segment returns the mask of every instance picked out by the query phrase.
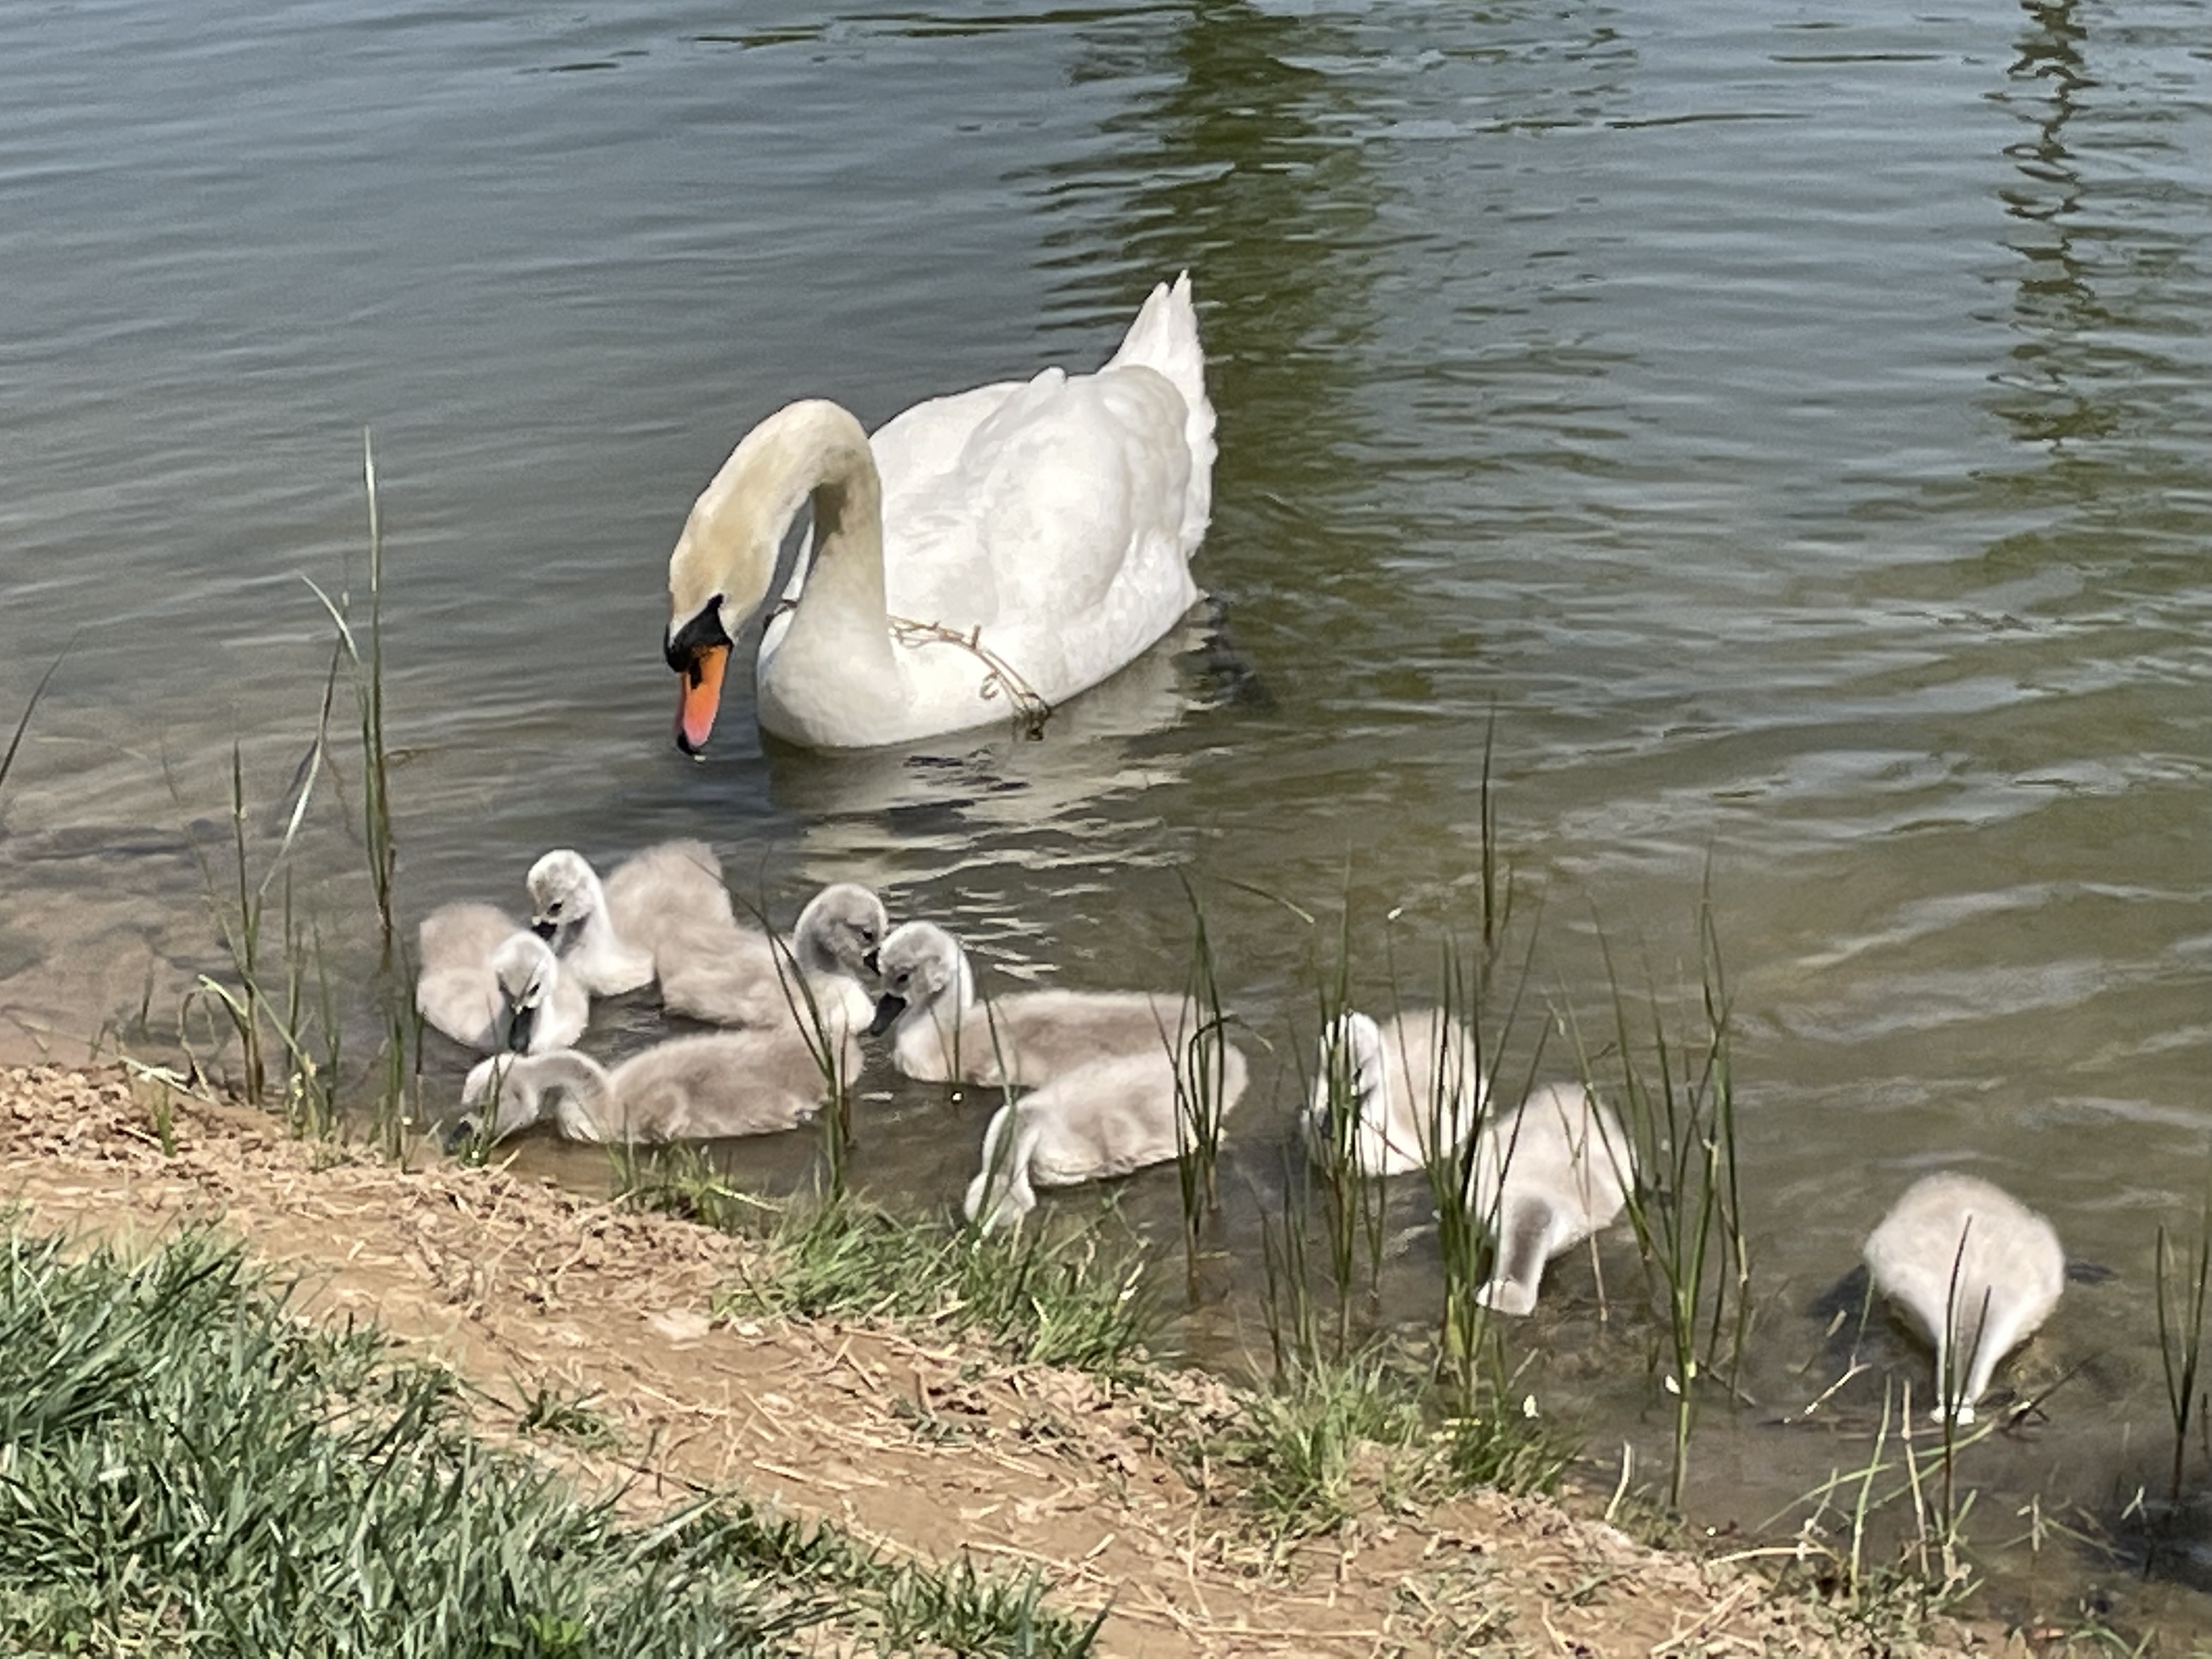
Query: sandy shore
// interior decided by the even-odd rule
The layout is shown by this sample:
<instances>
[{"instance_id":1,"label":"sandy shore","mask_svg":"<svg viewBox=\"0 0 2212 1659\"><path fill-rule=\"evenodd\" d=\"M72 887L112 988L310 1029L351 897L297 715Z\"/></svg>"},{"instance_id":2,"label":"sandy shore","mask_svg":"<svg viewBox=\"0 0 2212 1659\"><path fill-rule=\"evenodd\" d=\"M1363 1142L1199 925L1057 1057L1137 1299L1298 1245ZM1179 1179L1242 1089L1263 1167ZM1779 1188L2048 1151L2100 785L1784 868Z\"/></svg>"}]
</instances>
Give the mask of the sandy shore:
<instances>
[{"instance_id":1,"label":"sandy shore","mask_svg":"<svg viewBox=\"0 0 2212 1659\"><path fill-rule=\"evenodd\" d=\"M1856 1628L1743 1568L1657 1552L1552 1502L1478 1495L1413 1516L1374 1514L1271 1564L1225 1493L1200 1492L1161 1454L1146 1429L1164 1397L1191 1413L1218 1408L1222 1385L1192 1375L1164 1377L1149 1401L1075 1372L1006 1365L974 1346L939 1344L897 1329L711 1317L713 1292L757 1262L749 1244L690 1224L426 1154L406 1169L329 1144L295 1141L260 1115L179 1097L165 1121L119 1071L0 1070L0 1190L21 1205L26 1225L149 1241L184 1224L213 1223L298 1283L299 1305L320 1316L366 1318L459 1370L495 1400L586 1394L620 1431L618 1452L572 1459L581 1478L623 1477L641 1504L724 1485L933 1558L965 1547L981 1565L1043 1571L1063 1608L1086 1613L1111 1603L1098 1651L1114 1655L1370 1656L1491 1651L1579 1655L1994 1653L2026 1644L1949 1623L1909 1641Z\"/></svg>"}]
</instances>

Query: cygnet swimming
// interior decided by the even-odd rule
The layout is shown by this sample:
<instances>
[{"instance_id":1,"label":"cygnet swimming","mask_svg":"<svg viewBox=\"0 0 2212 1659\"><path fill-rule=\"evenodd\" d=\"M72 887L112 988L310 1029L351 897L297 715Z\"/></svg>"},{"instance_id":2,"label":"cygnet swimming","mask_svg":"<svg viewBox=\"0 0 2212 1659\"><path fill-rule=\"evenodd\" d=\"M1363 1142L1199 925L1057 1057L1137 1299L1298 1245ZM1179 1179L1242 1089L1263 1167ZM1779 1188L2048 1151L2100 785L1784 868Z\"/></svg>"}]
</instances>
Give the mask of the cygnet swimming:
<instances>
[{"instance_id":1,"label":"cygnet swimming","mask_svg":"<svg viewBox=\"0 0 2212 1659\"><path fill-rule=\"evenodd\" d=\"M738 929L717 854L703 842L679 839L646 848L619 865L604 884L590 863L571 848L549 851L534 864L527 877L535 931L551 943L566 966L594 995L620 994L660 978L666 1002L668 979L696 958L711 954Z\"/></svg>"},{"instance_id":2,"label":"cygnet swimming","mask_svg":"<svg viewBox=\"0 0 2212 1659\"><path fill-rule=\"evenodd\" d=\"M888 918L881 900L872 890L855 883L840 882L826 886L804 906L793 927L790 949L817 1006L850 1031L864 1031L871 1023L876 1006L877 954L888 930Z\"/></svg>"},{"instance_id":3,"label":"cygnet swimming","mask_svg":"<svg viewBox=\"0 0 2212 1659\"><path fill-rule=\"evenodd\" d=\"M1487 1097L1472 1036L1464 1026L1435 1009L1402 1013L1383 1024L1356 1011L1340 1014L1322 1032L1316 1084L1303 1121L1310 1157L1331 1167L1340 1158L1363 1175L1384 1176L1420 1170L1433 1150L1448 1156L1464 1145Z\"/></svg>"},{"instance_id":4,"label":"cygnet swimming","mask_svg":"<svg viewBox=\"0 0 2212 1659\"><path fill-rule=\"evenodd\" d=\"M1960 1425L1969 1425L1996 1364L2040 1326L2059 1300L2066 1274L2063 1252L2051 1224L1996 1186L1972 1176L1944 1171L1925 1176L1909 1188L1866 1241L1863 1256L1875 1288L1893 1303L1936 1350L1936 1419L1948 1408ZM1960 1353L1967 1356L1963 1389L1955 1374Z\"/></svg>"},{"instance_id":5,"label":"cygnet swimming","mask_svg":"<svg viewBox=\"0 0 2212 1659\"><path fill-rule=\"evenodd\" d=\"M825 1014L860 1027L872 1006L861 961L884 930L880 902L866 889L842 883L817 896L789 948L737 921L715 853L703 842L683 839L650 847L618 866L603 884L588 862L570 848L547 853L532 868L528 878L537 931L554 942L565 966L600 994L613 994L657 980L664 1009L678 1015L727 1027L765 1028L786 1024L806 1006L790 970L795 957ZM862 933L872 933L854 956L854 944Z\"/></svg>"},{"instance_id":6,"label":"cygnet swimming","mask_svg":"<svg viewBox=\"0 0 2212 1659\"><path fill-rule=\"evenodd\" d=\"M430 1025L465 1046L484 1051L504 1049L534 1052L568 1047L581 1035L588 1018L588 999L582 987L561 971L552 951L543 941L499 909L488 904L467 902L442 906L426 915L418 927L418 970L415 1006Z\"/></svg>"},{"instance_id":7,"label":"cygnet swimming","mask_svg":"<svg viewBox=\"0 0 2212 1659\"><path fill-rule=\"evenodd\" d=\"M1191 1109L1178 1103L1176 1065L1164 1047L1097 1059L1076 1066L1019 1099L1004 1103L991 1118L983 1138L981 1170L966 1190L964 1212L987 1232L1004 1223L1017 1222L1036 1206L1035 1188L1070 1186L1117 1176L1178 1156L1181 1114ZM1220 1048L1215 1110L1223 1115L1239 1100L1247 1083L1247 1065L1240 1051L1224 1042Z\"/></svg>"},{"instance_id":8,"label":"cygnet swimming","mask_svg":"<svg viewBox=\"0 0 2212 1659\"><path fill-rule=\"evenodd\" d=\"M1158 1051L1181 1053L1206 1024L1195 1003L1170 994L1035 990L979 1001L964 950L951 933L932 922L910 921L893 930L878 951L881 994L870 1033L893 1032L895 1065L905 1075L927 1081L962 1080L991 1086L1040 1085L1093 1060Z\"/></svg>"},{"instance_id":9,"label":"cygnet swimming","mask_svg":"<svg viewBox=\"0 0 2212 1659\"><path fill-rule=\"evenodd\" d=\"M1613 1114L1579 1084L1553 1084L1536 1087L1516 1108L1485 1123L1477 1142L1473 1214L1493 1237L1494 1256L1491 1279L1477 1292L1477 1301L1501 1314L1521 1316L1533 1312L1545 1266L1551 1260L1611 1224L1620 1214L1636 1174L1632 1147Z\"/></svg>"},{"instance_id":10,"label":"cygnet swimming","mask_svg":"<svg viewBox=\"0 0 2212 1659\"><path fill-rule=\"evenodd\" d=\"M588 1056L570 1049L530 1056L497 1055L476 1066L463 1085L464 1130L474 1126L483 1109L491 1108L490 1139L496 1141L550 1116L562 1136L578 1141L644 1142L752 1135L789 1129L812 1118L830 1091L822 1058L796 1026L772 1030L719 1032L671 1039L633 1056L610 1071ZM826 1056L842 1086L858 1074L859 1047L848 1036Z\"/></svg>"}]
</instances>

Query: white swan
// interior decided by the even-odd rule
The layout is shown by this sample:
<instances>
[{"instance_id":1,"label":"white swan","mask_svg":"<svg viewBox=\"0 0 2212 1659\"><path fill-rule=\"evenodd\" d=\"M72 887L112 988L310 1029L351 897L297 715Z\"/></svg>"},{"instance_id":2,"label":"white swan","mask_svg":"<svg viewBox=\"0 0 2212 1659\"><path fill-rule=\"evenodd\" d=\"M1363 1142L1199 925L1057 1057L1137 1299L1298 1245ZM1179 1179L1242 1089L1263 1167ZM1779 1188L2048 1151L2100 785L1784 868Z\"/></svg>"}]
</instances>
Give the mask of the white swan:
<instances>
[{"instance_id":1,"label":"white swan","mask_svg":"<svg viewBox=\"0 0 2212 1659\"><path fill-rule=\"evenodd\" d=\"M1546 1263L1609 1224L1621 1213L1636 1171L1632 1146L1613 1112L1578 1084L1554 1084L1534 1088L1517 1107L1486 1122L1477 1141L1473 1214L1493 1237L1494 1256L1491 1278L1477 1292L1477 1301L1501 1314L1521 1316L1533 1312Z\"/></svg>"},{"instance_id":2,"label":"white swan","mask_svg":"<svg viewBox=\"0 0 2212 1659\"><path fill-rule=\"evenodd\" d=\"M2063 1289L2066 1261L2051 1224L1994 1185L1974 1176L1945 1171L1924 1176L1909 1188L1866 1241L1864 1258L1875 1288L1898 1306L1936 1350L1936 1420L1948 1410L1960 1425L1970 1425L1996 1364L2038 1328L2055 1307ZM1955 1376L1957 1353L1967 1355L1963 1389Z\"/></svg>"},{"instance_id":3,"label":"white swan","mask_svg":"<svg viewBox=\"0 0 2212 1659\"><path fill-rule=\"evenodd\" d=\"M1187 274L1153 289L1114 356L1097 373L1070 376L1060 368L915 404L869 437L849 411L823 399L793 403L753 428L698 498L670 558L667 661L684 679L676 726L678 745L696 754L708 740L732 643L767 594L784 534L803 502L812 502L811 538L761 641L757 673L758 720L775 736L820 750L871 748L1005 720L1034 698L1051 706L1108 678L1165 634L1198 596L1188 565L1210 518L1214 421Z\"/></svg>"},{"instance_id":4,"label":"white swan","mask_svg":"<svg viewBox=\"0 0 2212 1659\"><path fill-rule=\"evenodd\" d=\"M1464 1026L1435 1009L1401 1013L1385 1025L1357 1011L1340 1014L1322 1032L1316 1085L1303 1121L1309 1152L1316 1162L1331 1167L1340 1160L1363 1175L1382 1176L1419 1170L1426 1165L1431 1148L1449 1155L1465 1143L1488 1095L1478 1067L1474 1040Z\"/></svg>"},{"instance_id":5,"label":"white swan","mask_svg":"<svg viewBox=\"0 0 2212 1659\"><path fill-rule=\"evenodd\" d=\"M1164 1047L1144 1052L1097 1059L1068 1070L1025 1097L1000 1106L986 1128L980 1170L966 1190L964 1212L985 1231L1018 1220L1036 1206L1035 1186L1068 1186L1117 1176L1178 1156L1181 1116L1176 1063ZM1246 1060L1235 1047L1223 1044L1217 1108L1224 1115L1241 1096L1247 1082Z\"/></svg>"},{"instance_id":6,"label":"white swan","mask_svg":"<svg viewBox=\"0 0 2212 1659\"><path fill-rule=\"evenodd\" d=\"M569 1048L530 1056L500 1054L478 1063L464 1083L463 1107L491 1109L490 1139L501 1140L550 1115L562 1136L574 1140L638 1142L742 1136L787 1130L812 1118L830 1089L822 1056L796 1027L778 1030L720 1032L671 1039L635 1054L610 1071L595 1060ZM843 1087L859 1073L860 1050L849 1035L826 1056Z\"/></svg>"},{"instance_id":7,"label":"white swan","mask_svg":"<svg viewBox=\"0 0 2212 1659\"><path fill-rule=\"evenodd\" d=\"M893 1033L894 1062L903 1074L927 1081L963 1080L994 1087L1015 1084L1034 1087L1097 1059L1157 1051L1188 1057L1191 1042L1205 1035L1218 1042L1194 1003L1173 994L1037 990L978 1000L965 951L952 934L933 923L911 921L893 930L878 951L881 994L870 1034Z\"/></svg>"},{"instance_id":8,"label":"white swan","mask_svg":"<svg viewBox=\"0 0 2212 1659\"><path fill-rule=\"evenodd\" d=\"M416 1009L430 1025L468 1048L535 1052L570 1045L581 1035L588 1018L588 998L583 988L560 970L552 952L543 941L492 905L465 901L440 907L425 916L417 927L418 972L415 999Z\"/></svg>"}]
</instances>

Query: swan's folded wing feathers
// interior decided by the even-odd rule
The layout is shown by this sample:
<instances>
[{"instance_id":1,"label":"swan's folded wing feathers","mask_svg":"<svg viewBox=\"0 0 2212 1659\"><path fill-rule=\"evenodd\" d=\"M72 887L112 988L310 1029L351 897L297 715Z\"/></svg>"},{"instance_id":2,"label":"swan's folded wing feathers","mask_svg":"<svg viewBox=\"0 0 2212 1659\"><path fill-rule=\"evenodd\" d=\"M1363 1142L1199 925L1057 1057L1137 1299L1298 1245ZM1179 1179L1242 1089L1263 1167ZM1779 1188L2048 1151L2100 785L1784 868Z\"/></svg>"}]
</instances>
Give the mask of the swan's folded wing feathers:
<instances>
[{"instance_id":1,"label":"swan's folded wing feathers","mask_svg":"<svg viewBox=\"0 0 2212 1659\"><path fill-rule=\"evenodd\" d=\"M1161 578L1176 583L1182 562L1176 541L1190 471L1190 455L1180 440L1182 399L1167 380L1146 369L1027 387L975 435L964 471L975 481L975 529L988 548L1001 602L1023 617L1098 618L1110 601L1140 611L1152 631L1165 603ZM1156 572L1146 568L1164 552L1170 568Z\"/></svg>"},{"instance_id":2,"label":"swan's folded wing feathers","mask_svg":"<svg viewBox=\"0 0 2212 1659\"><path fill-rule=\"evenodd\" d=\"M962 629L994 623L1001 613L988 560L972 534L975 508L968 495L971 480L963 470L964 456L978 427L1024 386L1022 382L1001 382L927 401L899 414L870 437L881 487L885 600L891 616Z\"/></svg>"}]
</instances>

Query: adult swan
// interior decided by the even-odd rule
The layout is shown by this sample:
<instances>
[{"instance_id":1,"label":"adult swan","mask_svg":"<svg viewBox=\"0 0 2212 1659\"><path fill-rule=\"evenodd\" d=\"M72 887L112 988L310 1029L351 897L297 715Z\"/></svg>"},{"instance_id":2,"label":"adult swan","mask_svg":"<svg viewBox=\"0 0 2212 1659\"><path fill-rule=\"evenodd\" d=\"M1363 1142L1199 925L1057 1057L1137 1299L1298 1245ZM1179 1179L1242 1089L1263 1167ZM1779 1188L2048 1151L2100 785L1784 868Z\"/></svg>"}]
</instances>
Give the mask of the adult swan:
<instances>
[{"instance_id":1,"label":"adult swan","mask_svg":"<svg viewBox=\"0 0 2212 1659\"><path fill-rule=\"evenodd\" d=\"M1114 356L1096 374L1071 376L1058 368L916 404L869 436L849 411L825 399L793 402L748 432L696 501L671 557L668 662L684 678L676 741L696 755L708 740L732 640L767 594L782 538L803 501L812 504L812 534L760 644L757 668L758 720L770 733L810 748L854 749L893 744L1041 712L1113 674L1167 632L1198 596L1187 567L1209 520L1214 427L1188 273L1152 292Z\"/></svg>"}]
</instances>

